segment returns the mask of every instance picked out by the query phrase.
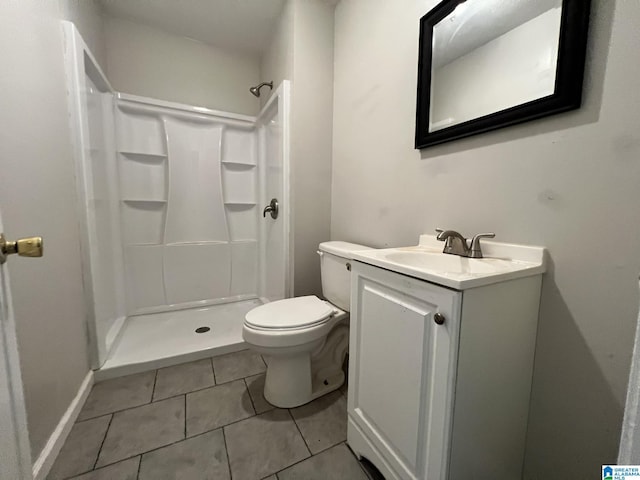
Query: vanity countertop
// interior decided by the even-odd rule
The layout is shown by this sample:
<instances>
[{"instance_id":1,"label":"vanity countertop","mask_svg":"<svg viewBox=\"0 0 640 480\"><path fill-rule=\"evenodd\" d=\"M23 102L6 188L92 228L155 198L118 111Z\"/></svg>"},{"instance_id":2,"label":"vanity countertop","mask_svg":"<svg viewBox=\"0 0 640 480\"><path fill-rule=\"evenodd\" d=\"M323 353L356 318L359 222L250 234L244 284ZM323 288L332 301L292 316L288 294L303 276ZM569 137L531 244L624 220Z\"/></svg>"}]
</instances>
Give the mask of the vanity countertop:
<instances>
[{"instance_id":1,"label":"vanity countertop","mask_svg":"<svg viewBox=\"0 0 640 480\"><path fill-rule=\"evenodd\" d=\"M546 251L544 247L512 244L490 241L481 241L484 258L478 259L442 253L443 242L437 241L434 235L421 235L417 246L369 250L354 252L352 259L399 273L458 290L463 290L543 273L546 271Z\"/></svg>"}]
</instances>

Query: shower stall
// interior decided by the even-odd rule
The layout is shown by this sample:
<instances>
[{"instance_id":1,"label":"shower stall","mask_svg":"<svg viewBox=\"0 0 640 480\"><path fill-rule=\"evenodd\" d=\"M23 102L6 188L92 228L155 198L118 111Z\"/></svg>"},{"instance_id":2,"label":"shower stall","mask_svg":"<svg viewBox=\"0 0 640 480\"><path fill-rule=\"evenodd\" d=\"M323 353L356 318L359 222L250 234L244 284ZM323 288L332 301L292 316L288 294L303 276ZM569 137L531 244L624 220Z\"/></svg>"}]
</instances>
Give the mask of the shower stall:
<instances>
[{"instance_id":1,"label":"shower stall","mask_svg":"<svg viewBox=\"0 0 640 480\"><path fill-rule=\"evenodd\" d=\"M64 22L66 67L69 85L70 116L74 138L85 288L93 367L99 380L245 348L240 334L245 313L264 302L291 296L292 271L290 242L289 155L289 84L284 80L256 118L115 92L72 23ZM263 208L276 198L279 215L263 215Z\"/></svg>"}]
</instances>

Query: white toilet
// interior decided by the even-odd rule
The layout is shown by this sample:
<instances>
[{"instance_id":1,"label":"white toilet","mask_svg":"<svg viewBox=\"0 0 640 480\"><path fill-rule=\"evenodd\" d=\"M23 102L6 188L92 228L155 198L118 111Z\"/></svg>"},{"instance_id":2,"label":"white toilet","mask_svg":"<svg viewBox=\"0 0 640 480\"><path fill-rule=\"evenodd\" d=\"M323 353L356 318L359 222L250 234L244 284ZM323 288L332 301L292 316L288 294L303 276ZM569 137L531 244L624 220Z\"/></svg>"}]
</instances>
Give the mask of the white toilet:
<instances>
[{"instance_id":1,"label":"white toilet","mask_svg":"<svg viewBox=\"0 0 640 480\"><path fill-rule=\"evenodd\" d=\"M340 387L345 381L342 365L348 349L349 335L350 281L350 261L352 252L371 249L365 246L339 241L320 243L318 253L321 259L322 290L327 302L315 296L298 297L276 301L257 307L246 314L243 330L243 338L250 348L265 356L267 367L264 395L268 402L278 407L287 408L295 407L309 402Z\"/></svg>"}]
</instances>

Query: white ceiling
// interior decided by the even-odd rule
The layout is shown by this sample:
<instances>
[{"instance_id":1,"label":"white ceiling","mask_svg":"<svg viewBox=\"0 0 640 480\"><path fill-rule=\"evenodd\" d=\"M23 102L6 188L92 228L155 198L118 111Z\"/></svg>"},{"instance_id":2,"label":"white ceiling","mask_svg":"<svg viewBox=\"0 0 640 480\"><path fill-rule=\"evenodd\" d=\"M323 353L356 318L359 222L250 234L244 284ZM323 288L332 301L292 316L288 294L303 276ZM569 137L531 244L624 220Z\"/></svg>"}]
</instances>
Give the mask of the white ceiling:
<instances>
[{"instance_id":1,"label":"white ceiling","mask_svg":"<svg viewBox=\"0 0 640 480\"><path fill-rule=\"evenodd\" d=\"M437 67L447 64L457 58L481 46L553 8L561 7L562 0L467 0L460 3L453 12L434 27L434 37L433 66Z\"/></svg>"},{"instance_id":2,"label":"white ceiling","mask_svg":"<svg viewBox=\"0 0 640 480\"><path fill-rule=\"evenodd\" d=\"M283 7L285 0L99 0L106 14L152 26L174 34L191 38L226 49L253 54L261 54L267 46L274 30Z\"/></svg>"}]
</instances>

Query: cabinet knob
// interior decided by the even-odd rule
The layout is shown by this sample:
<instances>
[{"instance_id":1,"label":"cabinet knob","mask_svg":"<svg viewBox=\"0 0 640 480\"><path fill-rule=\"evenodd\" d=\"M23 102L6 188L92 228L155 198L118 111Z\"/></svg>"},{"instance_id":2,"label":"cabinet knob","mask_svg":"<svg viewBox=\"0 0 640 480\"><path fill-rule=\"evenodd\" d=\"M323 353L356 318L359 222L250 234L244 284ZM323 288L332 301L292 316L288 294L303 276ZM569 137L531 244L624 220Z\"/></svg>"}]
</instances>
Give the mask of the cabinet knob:
<instances>
[{"instance_id":1,"label":"cabinet knob","mask_svg":"<svg viewBox=\"0 0 640 480\"><path fill-rule=\"evenodd\" d=\"M351 271L351 264L352 263L348 262L347 261L346 266L347 271Z\"/></svg>"},{"instance_id":2,"label":"cabinet knob","mask_svg":"<svg viewBox=\"0 0 640 480\"><path fill-rule=\"evenodd\" d=\"M439 313L435 313L434 315L434 319L435 323L439 325L443 325L445 322L445 317L443 314Z\"/></svg>"}]
</instances>

